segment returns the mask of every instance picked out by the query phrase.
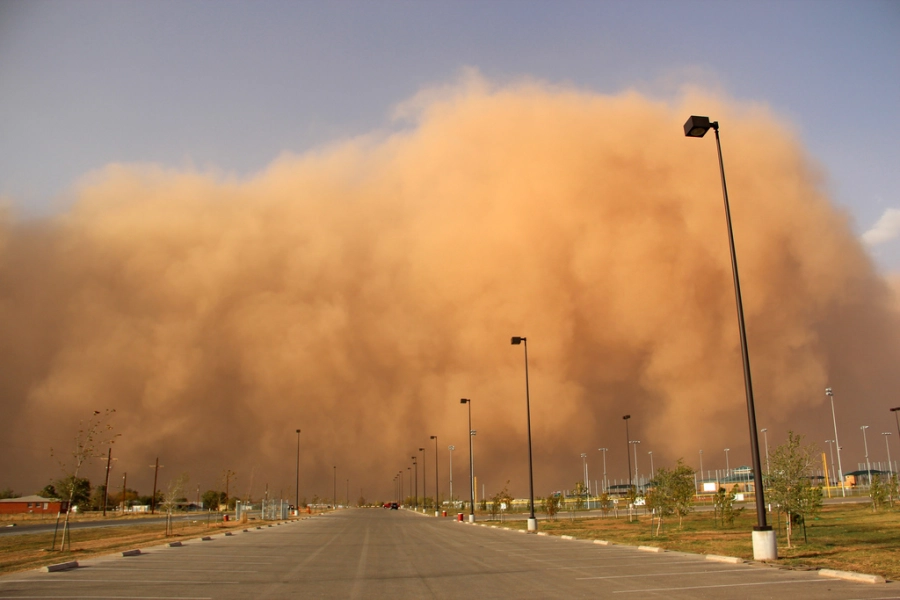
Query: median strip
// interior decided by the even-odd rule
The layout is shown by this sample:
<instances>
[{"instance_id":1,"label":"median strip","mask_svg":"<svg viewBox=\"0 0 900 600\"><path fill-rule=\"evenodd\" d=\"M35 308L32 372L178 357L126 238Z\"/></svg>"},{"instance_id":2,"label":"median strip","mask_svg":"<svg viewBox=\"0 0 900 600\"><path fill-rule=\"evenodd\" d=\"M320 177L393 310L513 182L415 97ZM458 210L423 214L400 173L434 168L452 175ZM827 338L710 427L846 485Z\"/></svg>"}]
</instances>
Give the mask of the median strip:
<instances>
[{"instance_id":1,"label":"median strip","mask_svg":"<svg viewBox=\"0 0 900 600\"><path fill-rule=\"evenodd\" d=\"M872 584L882 583L886 583L886 580L882 576L857 573L853 572L828 569L820 569L819 574L820 576Z\"/></svg>"},{"instance_id":2,"label":"median strip","mask_svg":"<svg viewBox=\"0 0 900 600\"><path fill-rule=\"evenodd\" d=\"M70 561L68 562L55 564L46 566L42 568L42 571L47 572L54 572L78 568L79 565L77 561Z\"/></svg>"}]
</instances>

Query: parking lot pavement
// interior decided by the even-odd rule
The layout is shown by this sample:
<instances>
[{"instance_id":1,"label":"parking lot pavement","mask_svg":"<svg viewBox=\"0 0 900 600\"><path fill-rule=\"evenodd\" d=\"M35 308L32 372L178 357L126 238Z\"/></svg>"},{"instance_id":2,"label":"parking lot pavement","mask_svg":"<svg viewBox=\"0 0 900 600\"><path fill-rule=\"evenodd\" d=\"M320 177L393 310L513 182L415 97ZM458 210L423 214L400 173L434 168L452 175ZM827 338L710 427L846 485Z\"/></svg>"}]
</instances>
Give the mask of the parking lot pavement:
<instances>
[{"instance_id":1,"label":"parking lot pavement","mask_svg":"<svg viewBox=\"0 0 900 600\"><path fill-rule=\"evenodd\" d=\"M34 571L0 577L0 598L33 598L214 599L311 597L330 598L592 598L742 599L747 598L848 600L900 598L900 586L894 583L866 584L823 577L814 571L791 571L758 564L718 562L699 555L641 550L635 547L600 545L585 541L532 535L395 511L360 509L342 511L274 527L250 527L231 536L217 535L210 539L185 541L181 547L152 547L133 557L113 556L83 561L78 569L47 573Z\"/></svg>"}]
</instances>

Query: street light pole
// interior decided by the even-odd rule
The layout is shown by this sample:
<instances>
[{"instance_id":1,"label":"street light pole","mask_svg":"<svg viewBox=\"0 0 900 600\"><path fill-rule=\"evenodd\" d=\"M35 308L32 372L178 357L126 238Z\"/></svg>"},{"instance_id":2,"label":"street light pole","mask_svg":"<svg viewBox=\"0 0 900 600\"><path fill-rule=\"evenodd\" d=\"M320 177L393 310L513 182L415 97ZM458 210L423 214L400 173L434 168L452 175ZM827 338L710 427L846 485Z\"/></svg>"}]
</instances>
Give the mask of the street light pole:
<instances>
[{"instance_id":1,"label":"street light pole","mask_svg":"<svg viewBox=\"0 0 900 600\"><path fill-rule=\"evenodd\" d=\"M439 467L438 458L438 437L433 435L429 437L435 441L435 516L439 518L440 514L439 485L439 475L438 471Z\"/></svg>"},{"instance_id":2,"label":"street light pole","mask_svg":"<svg viewBox=\"0 0 900 600\"><path fill-rule=\"evenodd\" d=\"M452 453L455 449L455 445L448 445L449 461L449 491L451 507L455 507L454 503L453 488L453 480L452 457Z\"/></svg>"},{"instance_id":3,"label":"street light pole","mask_svg":"<svg viewBox=\"0 0 900 600\"><path fill-rule=\"evenodd\" d=\"M606 447L597 449L603 453L603 492L608 493L607 473L606 460L606 453L608 450Z\"/></svg>"},{"instance_id":4,"label":"street light pole","mask_svg":"<svg viewBox=\"0 0 900 600\"><path fill-rule=\"evenodd\" d=\"M423 514L427 508L427 492L426 469L426 465L425 448L420 446L419 451L422 452L423 468Z\"/></svg>"},{"instance_id":5,"label":"street light pole","mask_svg":"<svg viewBox=\"0 0 900 600\"><path fill-rule=\"evenodd\" d=\"M886 445L886 448L889 466L889 469L892 479L894 474L891 460L889 444L888 440L891 433L889 432L883 432L882 434L884 437Z\"/></svg>"},{"instance_id":6,"label":"street light pole","mask_svg":"<svg viewBox=\"0 0 900 600\"><path fill-rule=\"evenodd\" d=\"M869 427L868 425L864 425L859 428L863 431L864 439L865 455L867 467L867 483L871 489L871 469L869 459L869 455L867 447L866 431Z\"/></svg>"},{"instance_id":7,"label":"street light pole","mask_svg":"<svg viewBox=\"0 0 900 600\"><path fill-rule=\"evenodd\" d=\"M898 436L900 436L900 415L898 415L898 411L900 411L900 407L896 407L889 409L889 410L895 414L895 420L897 424Z\"/></svg>"},{"instance_id":8,"label":"street light pole","mask_svg":"<svg viewBox=\"0 0 900 600\"><path fill-rule=\"evenodd\" d=\"M756 506L758 522L752 535L755 560L773 560L777 558L777 542L775 533L766 521L766 508L762 480L755 408L752 387L752 381L737 262L720 139L718 122L710 122L709 117L691 116L684 125L684 134L689 137L703 137L710 128L714 129L722 188L732 270L741 347L750 436L751 454L753 466Z\"/></svg>"},{"instance_id":9,"label":"street light pole","mask_svg":"<svg viewBox=\"0 0 900 600\"><path fill-rule=\"evenodd\" d=\"M333 466L333 510L336 510L337 506L336 505L336 466L337 465Z\"/></svg>"},{"instance_id":10,"label":"street light pole","mask_svg":"<svg viewBox=\"0 0 900 600\"><path fill-rule=\"evenodd\" d=\"M729 453L730 449L729 448L725 448L724 450L726 459L726 469L725 476L727 479L730 470L729 457Z\"/></svg>"},{"instance_id":11,"label":"street light pole","mask_svg":"<svg viewBox=\"0 0 900 600\"><path fill-rule=\"evenodd\" d=\"M511 344L514 345L524 344L525 368L526 392L526 404L529 464L530 516L527 522L527 531L532 532L537 532L537 524L534 507L533 463L531 427L530 408L530 400L528 372L527 338L515 336L511 338Z\"/></svg>"},{"instance_id":12,"label":"street light pole","mask_svg":"<svg viewBox=\"0 0 900 600\"><path fill-rule=\"evenodd\" d=\"M651 466L651 472L650 477L653 478L655 474L653 459L653 451L649 451L648 454L650 458Z\"/></svg>"},{"instance_id":13,"label":"street light pole","mask_svg":"<svg viewBox=\"0 0 900 600\"><path fill-rule=\"evenodd\" d=\"M297 437L297 450L296 473L296 485L295 502L295 506L296 514L299 515L299 473L300 451L300 437L301 429L296 429Z\"/></svg>"},{"instance_id":14,"label":"street light pole","mask_svg":"<svg viewBox=\"0 0 900 600\"><path fill-rule=\"evenodd\" d=\"M764 435L765 448L766 458L766 463L767 467L766 470L767 478L770 474L770 470L769 453L767 438L767 427L760 430Z\"/></svg>"},{"instance_id":15,"label":"street light pole","mask_svg":"<svg viewBox=\"0 0 900 600\"><path fill-rule=\"evenodd\" d=\"M829 387L825 389L825 393L830 400L832 412L835 437L834 437L838 460L838 474L843 497L846 497L846 492L842 467L841 454L841 447L839 443L839 439L836 424L836 419L832 388Z\"/></svg>"},{"instance_id":16,"label":"street light pole","mask_svg":"<svg viewBox=\"0 0 900 600\"><path fill-rule=\"evenodd\" d=\"M832 486L837 481L835 477L834 466L834 461L833 450L834 440L825 440L829 447L829 454L831 465L831 476ZM830 498L830 491L829 496Z\"/></svg>"},{"instance_id":17,"label":"street light pole","mask_svg":"<svg viewBox=\"0 0 900 600\"><path fill-rule=\"evenodd\" d=\"M415 475L415 486L414 484L415 493L413 494L414 506L414 510L418 511L418 499L417 492L418 494L417 471L417 459L416 455L411 457Z\"/></svg>"},{"instance_id":18,"label":"street light pole","mask_svg":"<svg viewBox=\"0 0 900 600\"><path fill-rule=\"evenodd\" d=\"M640 485L639 478L638 466L637 457L637 445L641 443L639 440L632 440L630 443L632 444L634 451L634 479L636 485Z\"/></svg>"},{"instance_id":19,"label":"street light pole","mask_svg":"<svg viewBox=\"0 0 900 600\"><path fill-rule=\"evenodd\" d=\"M626 430L626 455L628 462L629 490L633 488L633 484L631 468L631 455L629 446L631 443L629 431L628 422L632 416L629 415L625 415L622 417L625 422Z\"/></svg>"},{"instance_id":20,"label":"street light pole","mask_svg":"<svg viewBox=\"0 0 900 600\"><path fill-rule=\"evenodd\" d=\"M468 430L470 457L470 509L469 522L475 522L474 507L474 467L473 440L474 430L472 430L471 411L471 399L461 399L459 403L468 405L468 422L469 426Z\"/></svg>"},{"instance_id":21,"label":"street light pole","mask_svg":"<svg viewBox=\"0 0 900 600\"><path fill-rule=\"evenodd\" d=\"M703 477L703 462L702 464L703 450L701 449L699 450L700 470L700 478L702 483Z\"/></svg>"}]
</instances>

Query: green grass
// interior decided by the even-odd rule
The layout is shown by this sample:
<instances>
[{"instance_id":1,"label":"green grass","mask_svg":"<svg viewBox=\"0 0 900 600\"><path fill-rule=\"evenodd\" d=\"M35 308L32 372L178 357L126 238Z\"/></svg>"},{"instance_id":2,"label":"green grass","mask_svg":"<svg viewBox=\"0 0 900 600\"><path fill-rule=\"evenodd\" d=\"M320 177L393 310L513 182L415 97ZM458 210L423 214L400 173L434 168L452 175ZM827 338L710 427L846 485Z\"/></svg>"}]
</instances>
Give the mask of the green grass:
<instances>
[{"instance_id":1,"label":"green grass","mask_svg":"<svg viewBox=\"0 0 900 600\"><path fill-rule=\"evenodd\" d=\"M900 580L900 511L883 508L875 514L867 505L843 505L825 507L818 517L806 523L808 542L804 542L802 527L795 527L790 550L783 529L778 534L778 563L795 568L827 568L881 575L889 579ZM637 521L629 522L627 516L596 518L571 518L568 513L560 513L555 521L540 521L539 529L554 535L570 535L583 539L599 539L621 544L658 546L668 550L739 557L752 560L751 530L756 524L756 515L745 511L728 527L717 526L711 512L694 513L685 518L680 530L677 518L665 521L660 536L655 535L655 523L651 529L650 515L641 515ZM506 521L504 527L525 528L524 521Z\"/></svg>"}]
</instances>

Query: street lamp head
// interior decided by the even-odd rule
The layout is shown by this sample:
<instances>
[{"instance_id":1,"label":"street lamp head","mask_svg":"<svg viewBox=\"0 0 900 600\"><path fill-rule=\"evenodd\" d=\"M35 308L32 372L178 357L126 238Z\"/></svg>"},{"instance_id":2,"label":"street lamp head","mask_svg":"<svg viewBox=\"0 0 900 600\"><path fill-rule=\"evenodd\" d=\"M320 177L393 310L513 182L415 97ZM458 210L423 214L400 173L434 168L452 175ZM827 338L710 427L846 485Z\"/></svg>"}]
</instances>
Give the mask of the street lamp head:
<instances>
[{"instance_id":1,"label":"street lamp head","mask_svg":"<svg viewBox=\"0 0 900 600\"><path fill-rule=\"evenodd\" d=\"M433 435L429 437L431 438L429 439L433 439L436 440L437 438L438 437Z\"/></svg>"},{"instance_id":2,"label":"street lamp head","mask_svg":"<svg viewBox=\"0 0 900 600\"><path fill-rule=\"evenodd\" d=\"M296 433L300 434L298 433L301 433L301 431L302 430L298 429L297 428Z\"/></svg>"},{"instance_id":3,"label":"street lamp head","mask_svg":"<svg viewBox=\"0 0 900 600\"><path fill-rule=\"evenodd\" d=\"M768 432L767 431L767 428L762 428L760 431L764 433Z\"/></svg>"},{"instance_id":4,"label":"street lamp head","mask_svg":"<svg viewBox=\"0 0 900 600\"><path fill-rule=\"evenodd\" d=\"M833 396L832 388L828 387L826 388L825 389L825 394L828 396Z\"/></svg>"},{"instance_id":5,"label":"street lamp head","mask_svg":"<svg viewBox=\"0 0 900 600\"><path fill-rule=\"evenodd\" d=\"M452 451L455 450L455 446L453 445L449 445L448 448L448 450Z\"/></svg>"},{"instance_id":6,"label":"street lamp head","mask_svg":"<svg viewBox=\"0 0 900 600\"><path fill-rule=\"evenodd\" d=\"M710 122L709 118L704 116L690 116L684 126L684 132L687 137L693 137L702 138L710 128L717 129L719 124L716 122Z\"/></svg>"},{"instance_id":7,"label":"street lamp head","mask_svg":"<svg viewBox=\"0 0 900 600\"><path fill-rule=\"evenodd\" d=\"M460 403L463 404L470 403L471 401L470 399L466 399L464 398L460 400Z\"/></svg>"},{"instance_id":8,"label":"street lamp head","mask_svg":"<svg viewBox=\"0 0 900 600\"><path fill-rule=\"evenodd\" d=\"M515 336L511 338L511 345L518 345L525 341L526 341L527 338L523 337Z\"/></svg>"},{"instance_id":9,"label":"street lamp head","mask_svg":"<svg viewBox=\"0 0 900 600\"><path fill-rule=\"evenodd\" d=\"M900 411L900 407L895 407L893 408L888 409L892 412Z\"/></svg>"},{"instance_id":10,"label":"street lamp head","mask_svg":"<svg viewBox=\"0 0 900 600\"><path fill-rule=\"evenodd\" d=\"M421 448L420 446L419 451L423 451L425 450L422 446Z\"/></svg>"},{"instance_id":11,"label":"street lamp head","mask_svg":"<svg viewBox=\"0 0 900 600\"><path fill-rule=\"evenodd\" d=\"M623 418L623 420L627 420L631 418L631 415L625 415L621 418Z\"/></svg>"},{"instance_id":12,"label":"street lamp head","mask_svg":"<svg viewBox=\"0 0 900 600\"><path fill-rule=\"evenodd\" d=\"M862 425L864 426L859 427L864 430L869 428L869 426L867 425Z\"/></svg>"}]
</instances>

